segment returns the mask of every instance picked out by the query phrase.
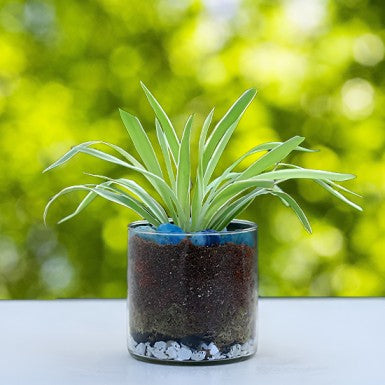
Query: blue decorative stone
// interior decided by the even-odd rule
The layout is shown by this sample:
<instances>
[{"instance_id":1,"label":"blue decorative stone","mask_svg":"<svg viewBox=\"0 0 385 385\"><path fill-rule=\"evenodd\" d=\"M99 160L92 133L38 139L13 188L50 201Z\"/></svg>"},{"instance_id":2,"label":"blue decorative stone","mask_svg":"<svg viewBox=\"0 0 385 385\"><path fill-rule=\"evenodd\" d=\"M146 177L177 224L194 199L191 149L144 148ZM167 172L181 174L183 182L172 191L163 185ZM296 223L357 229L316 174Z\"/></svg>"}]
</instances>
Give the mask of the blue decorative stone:
<instances>
[{"instance_id":1,"label":"blue decorative stone","mask_svg":"<svg viewBox=\"0 0 385 385\"><path fill-rule=\"evenodd\" d=\"M239 245L243 244L251 247L255 247L255 241L253 232L248 231L246 232L242 232L236 233L230 232L229 234L223 235L221 237L221 244L232 243L239 244ZM224 229L223 232L227 232L227 229Z\"/></svg>"},{"instance_id":2,"label":"blue decorative stone","mask_svg":"<svg viewBox=\"0 0 385 385\"><path fill-rule=\"evenodd\" d=\"M247 231L249 232L242 232L238 234L235 235L235 239L233 242L237 244L243 244L249 246L253 248L255 245L255 241L253 232Z\"/></svg>"},{"instance_id":3,"label":"blue decorative stone","mask_svg":"<svg viewBox=\"0 0 385 385\"><path fill-rule=\"evenodd\" d=\"M136 226L132 229L135 231L144 232L155 232L155 228L153 226L149 225L141 225L140 226Z\"/></svg>"},{"instance_id":4,"label":"blue decorative stone","mask_svg":"<svg viewBox=\"0 0 385 385\"><path fill-rule=\"evenodd\" d=\"M182 241L185 237L185 233L184 232L180 227L170 223L166 223L159 225L156 230L156 242L159 244L177 244ZM166 233L163 236L162 233Z\"/></svg>"},{"instance_id":5,"label":"blue decorative stone","mask_svg":"<svg viewBox=\"0 0 385 385\"><path fill-rule=\"evenodd\" d=\"M200 232L198 232L192 236L191 241L194 245L199 246L210 246L217 245L221 243L221 237L220 232L217 231L212 229L207 229Z\"/></svg>"},{"instance_id":6,"label":"blue decorative stone","mask_svg":"<svg viewBox=\"0 0 385 385\"><path fill-rule=\"evenodd\" d=\"M230 242L235 243L234 236L234 234L222 234L227 232L227 228L224 228L221 232L220 240L221 242L219 243L223 244L230 243Z\"/></svg>"},{"instance_id":7,"label":"blue decorative stone","mask_svg":"<svg viewBox=\"0 0 385 385\"><path fill-rule=\"evenodd\" d=\"M169 223L164 223L160 225L159 225L156 230L157 232L168 233L184 233L184 232L179 226Z\"/></svg>"},{"instance_id":8,"label":"blue decorative stone","mask_svg":"<svg viewBox=\"0 0 385 385\"><path fill-rule=\"evenodd\" d=\"M157 241L156 237L157 237L154 227L147 225L143 225L139 226L136 226L133 230L136 234L137 235L143 239L155 242Z\"/></svg>"}]
</instances>

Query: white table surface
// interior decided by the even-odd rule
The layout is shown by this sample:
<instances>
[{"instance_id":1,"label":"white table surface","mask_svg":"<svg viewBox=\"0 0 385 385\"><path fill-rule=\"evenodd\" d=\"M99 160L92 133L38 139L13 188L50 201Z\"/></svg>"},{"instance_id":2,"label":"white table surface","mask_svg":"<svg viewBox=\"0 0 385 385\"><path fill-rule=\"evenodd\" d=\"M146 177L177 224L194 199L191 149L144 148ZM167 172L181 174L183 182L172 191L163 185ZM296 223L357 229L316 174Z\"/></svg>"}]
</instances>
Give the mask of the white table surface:
<instances>
[{"instance_id":1,"label":"white table surface","mask_svg":"<svg viewBox=\"0 0 385 385\"><path fill-rule=\"evenodd\" d=\"M351 384L378 385L385 384L385 299L260 299L259 320L259 349L257 355L246 361L224 365L208 366L169 366L152 364L138 361L128 355L125 343L125 302L121 300L68 300L46 301L0 301L0 385L29 384L49 385L62 384L70 385L154 384L186 385L243 384L323 384Z\"/></svg>"}]
</instances>

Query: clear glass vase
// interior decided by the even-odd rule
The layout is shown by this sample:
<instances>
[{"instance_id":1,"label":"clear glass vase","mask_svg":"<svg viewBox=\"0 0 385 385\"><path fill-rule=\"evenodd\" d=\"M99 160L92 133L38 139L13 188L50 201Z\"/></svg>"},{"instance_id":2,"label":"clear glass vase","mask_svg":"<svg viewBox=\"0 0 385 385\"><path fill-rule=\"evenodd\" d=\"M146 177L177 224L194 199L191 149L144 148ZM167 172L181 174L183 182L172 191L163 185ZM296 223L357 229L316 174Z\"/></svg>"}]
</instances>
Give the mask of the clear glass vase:
<instances>
[{"instance_id":1,"label":"clear glass vase","mask_svg":"<svg viewBox=\"0 0 385 385\"><path fill-rule=\"evenodd\" d=\"M167 363L217 363L243 359L255 354L257 343L256 323L257 317L257 227L253 222L234 220L225 231L217 232L185 233L156 233L146 221L133 222L129 227L128 276L128 350L136 358Z\"/></svg>"}]
</instances>

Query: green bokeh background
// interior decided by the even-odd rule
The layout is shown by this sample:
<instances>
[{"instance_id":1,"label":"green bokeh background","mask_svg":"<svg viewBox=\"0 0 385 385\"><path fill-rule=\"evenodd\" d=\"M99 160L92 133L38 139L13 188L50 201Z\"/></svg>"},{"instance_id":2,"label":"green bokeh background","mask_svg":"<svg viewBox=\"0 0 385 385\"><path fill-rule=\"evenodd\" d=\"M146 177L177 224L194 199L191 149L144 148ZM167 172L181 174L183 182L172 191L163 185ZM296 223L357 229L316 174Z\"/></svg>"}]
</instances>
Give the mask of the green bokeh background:
<instances>
[{"instance_id":1,"label":"green bokeh background","mask_svg":"<svg viewBox=\"0 0 385 385\"><path fill-rule=\"evenodd\" d=\"M154 116L139 86L142 79L162 103L180 133L187 114L196 112L195 133L212 106L216 106L215 122L245 89L255 86L260 92L242 120L220 166L224 168L239 155L260 142L287 139L296 134L307 136L305 146L320 149L321 153L296 155L291 160L307 167L354 173L359 178L344 184L362 195L363 214L351 209L310 182L288 182L285 188L299 199L313 226L314 233L311 237L304 231L294 214L273 197L260 197L242 217L259 223L260 261L260 294L267 296L377 296L385 294L385 186L384 131L385 67L384 63L385 9L382 1L354 0L221 1L217 0L195 1L191 0L125 1L114 0L24 1L0 0L0 298L115 297L124 297L126 290L126 256L127 224L139 218L130 211L99 199L77 218L59 226L54 222L74 209L82 194L65 197L52 207L47 228L42 224L42 212L49 197L67 185L94 182L84 171L116 176L121 175L118 168L82 154L63 167L42 176L41 171L76 143L98 139L108 141L134 151L118 115L118 106L135 113L153 138Z\"/></svg>"}]
</instances>

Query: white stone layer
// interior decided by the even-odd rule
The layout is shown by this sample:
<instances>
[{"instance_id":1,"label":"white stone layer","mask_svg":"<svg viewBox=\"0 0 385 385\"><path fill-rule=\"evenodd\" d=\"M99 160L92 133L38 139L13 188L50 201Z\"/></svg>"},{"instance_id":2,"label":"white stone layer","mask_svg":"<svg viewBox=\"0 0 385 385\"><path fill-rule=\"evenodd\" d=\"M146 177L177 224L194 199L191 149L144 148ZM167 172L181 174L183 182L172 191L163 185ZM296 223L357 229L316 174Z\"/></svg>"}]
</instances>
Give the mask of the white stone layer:
<instances>
[{"instance_id":1,"label":"white stone layer","mask_svg":"<svg viewBox=\"0 0 385 385\"><path fill-rule=\"evenodd\" d=\"M153 344L147 343L138 343L132 340L130 342L130 349L135 355L167 361L192 361L196 362L205 360L210 361L233 359L253 354L255 349L254 346L254 341L251 339L243 344L234 344L225 352L221 352L214 342L200 344L198 349L195 349L175 341L158 341Z\"/></svg>"}]
</instances>

